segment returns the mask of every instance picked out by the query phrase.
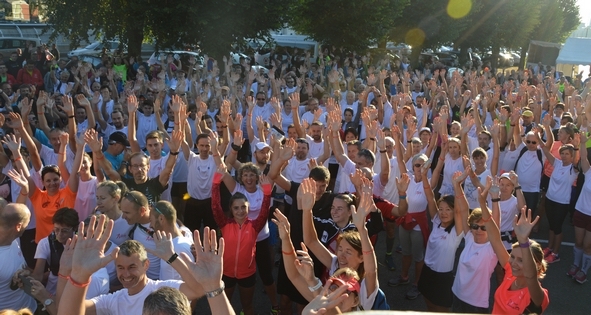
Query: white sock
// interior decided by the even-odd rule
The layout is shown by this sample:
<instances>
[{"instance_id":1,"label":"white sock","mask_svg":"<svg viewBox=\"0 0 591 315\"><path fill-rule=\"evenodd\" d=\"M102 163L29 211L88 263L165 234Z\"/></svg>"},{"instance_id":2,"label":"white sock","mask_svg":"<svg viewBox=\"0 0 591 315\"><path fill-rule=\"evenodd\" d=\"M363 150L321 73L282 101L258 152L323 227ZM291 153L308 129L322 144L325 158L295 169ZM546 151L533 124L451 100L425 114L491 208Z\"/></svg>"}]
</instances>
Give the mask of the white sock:
<instances>
[{"instance_id":1,"label":"white sock","mask_svg":"<svg viewBox=\"0 0 591 315\"><path fill-rule=\"evenodd\" d=\"M574 263L573 263L576 267L580 267L582 262L583 254L583 249L575 246L573 247L574 259Z\"/></svg>"},{"instance_id":2,"label":"white sock","mask_svg":"<svg viewBox=\"0 0 591 315\"><path fill-rule=\"evenodd\" d=\"M589 268L590 266L591 268L591 255L587 254L584 254L583 257L582 261L582 265L581 269L586 275Z\"/></svg>"}]
</instances>

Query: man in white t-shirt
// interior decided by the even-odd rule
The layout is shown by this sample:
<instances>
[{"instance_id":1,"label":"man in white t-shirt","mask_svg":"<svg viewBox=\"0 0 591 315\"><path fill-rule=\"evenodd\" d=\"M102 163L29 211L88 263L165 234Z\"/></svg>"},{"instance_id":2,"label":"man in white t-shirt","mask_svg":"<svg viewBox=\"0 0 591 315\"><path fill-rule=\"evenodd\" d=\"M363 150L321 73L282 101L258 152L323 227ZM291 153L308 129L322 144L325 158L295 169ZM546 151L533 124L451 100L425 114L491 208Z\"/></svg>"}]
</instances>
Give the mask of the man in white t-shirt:
<instances>
[{"instance_id":1,"label":"man in white t-shirt","mask_svg":"<svg viewBox=\"0 0 591 315\"><path fill-rule=\"evenodd\" d=\"M23 234L30 220L31 213L25 205L11 203L0 208L0 257L4 257L0 261L0 310L10 309L14 310L18 310L22 308L28 308L34 312L37 308L37 304L34 298L27 294L14 283L12 283L13 276L18 272L22 272L26 267L26 263L23 256L17 239Z\"/></svg>"},{"instance_id":2,"label":"man in white t-shirt","mask_svg":"<svg viewBox=\"0 0 591 315\"><path fill-rule=\"evenodd\" d=\"M218 165L221 165L222 161L219 152L217 152L217 142L215 142L216 147L212 148L210 139L208 134L201 134L197 136L196 143L198 154L195 154L189 147L187 141L183 141L181 148L184 158L188 163L187 191L190 197L185 206L184 224L191 230L196 230L201 228L201 224L213 228L217 227L213 214L211 206L211 192L213 177Z\"/></svg>"},{"instance_id":3,"label":"man in white t-shirt","mask_svg":"<svg viewBox=\"0 0 591 315\"><path fill-rule=\"evenodd\" d=\"M148 171L148 178L154 178L160 175L166 167L168 156L169 155L163 156L163 135L160 131L154 130L146 135L145 144L146 142L146 148L148 152L150 167ZM161 195L161 200L165 200L172 202L171 192L172 186L172 176L170 176L168 182L168 186ZM137 152L138 147L134 148L134 144L130 138L130 143L132 147L132 152Z\"/></svg>"},{"instance_id":4,"label":"man in white t-shirt","mask_svg":"<svg viewBox=\"0 0 591 315\"><path fill-rule=\"evenodd\" d=\"M173 249L176 254L186 253L189 257L193 257L191 251L192 239L185 237L177 226L177 217L176 210L170 202L166 201L160 201L152 206L152 211L150 211L150 227L155 231L161 231L172 236ZM181 276L174 269L171 265L163 262L160 262L160 280L181 280Z\"/></svg>"}]
</instances>

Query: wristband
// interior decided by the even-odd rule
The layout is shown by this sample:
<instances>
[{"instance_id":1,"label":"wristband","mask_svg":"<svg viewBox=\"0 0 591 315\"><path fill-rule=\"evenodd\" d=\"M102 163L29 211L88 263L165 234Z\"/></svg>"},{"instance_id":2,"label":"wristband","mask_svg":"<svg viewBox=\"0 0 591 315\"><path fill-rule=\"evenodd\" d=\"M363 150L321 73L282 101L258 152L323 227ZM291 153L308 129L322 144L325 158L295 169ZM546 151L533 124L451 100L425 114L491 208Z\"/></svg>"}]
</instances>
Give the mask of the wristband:
<instances>
[{"instance_id":1,"label":"wristband","mask_svg":"<svg viewBox=\"0 0 591 315\"><path fill-rule=\"evenodd\" d=\"M22 158L20 155L19 157L15 159L13 163L15 163L22 159Z\"/></svg>"},{"instance_id":2,"label":"wristband","mask_svg":"<svg viewBox=\"0 0 591 315\"><path fill-rule=\"evenodd\" d=\"M282 254L287 255L287 256L294 255L294 251L288 252L282 251Z\"/></svg>"},{"instance_id":3,"label":"wristband","mask_svg":"<svg viewBox=\"0 0 591 315\"><path fill-rule=\"evenodd\" d=\"M317 282L318 281L316 285L312 287L308 287L311 292L314 292L321 288L323 285L320 279L316 278Z\"/></svg>"},{"instance_id":4,"label":"wristband","mask_svg":"<svg viewBox=\"0 0 591 315\"><path fill-rule=\"evenodd\" d=\"M523 187L520 186L517 186L513 189L518 190L519 190Z\"/></svg>"},{"instance_id":5,"label":"wristband","mask_svg":"<svg viewBox=\"0 0 591 315\"><path fill-rule=\"evenodd\" d=\"M175 156L179 155L180 151L174 152L170 151L172 152L169 152L170 155Z\"/></svg>"},{"instance_id":6,"label":"wristband","mask_svg":"<svg viewBox=\"0 0 591 315\"><path fill-rule=\"evenodd\" d=\"M90 279L85 283L81 283L77 282L71 277L69 277L69 280L71 284L77 287L82 288L87 287L90 283Z\"/></svg>"},{"instance_id":7,"label":"wristband","mask_svg":"<svg viewBox=\"0 0 591 315\"><path fill-rule=\"evenodd\" d=\"M579 148L575 148L572 150L577 151L579 150Z\"/></svg>"},{"instance_id":8,"label":"wristband","mask_svg":"<svg viewBox=\"0 0 591 315\"><path fill-rule=\"evenodd\" d=\"M379 150L380 153L387 153L387 150Z\"/></svg>"},{"instance_id":9,"label":"wristband","mask_svg":"<svg viewBox=\"0 0 591 315\"><path fill-rule=\"evenodd\" d=\"M69 279L69 276L66 276L58 272L58 277L60 278L67 279L65 280Z\"/></svg>"},{"instance_id":10,"label":"wristband","mask_svg":"<svg viewBox=\"0 0 591 315\"><path fill-rule=\"evenodd\" d=\"M219 295L224 292L225 287L225 283L222 281L221 280L222 284L221 287L215 290L208 292L207 292L204 294L208 297L206 298L213 298Z\"/></svg>"},{"instance_id":11,"label":"wristband","mask_svg":"<svg viewBox=\"0 0 591 315\"><path fill-rule=\"evenodd\" d=\"M412 141L411 140L407 140L407 143L412 143Z\"/></svg>"},{"instance_id":12,"label":"wristband","mask_svg":"<svg viewBox=\"0 0 591 315\"><path fill-rule=\"evenodd\" d=\"M73 115L69 116L67 117L69 118L75 118L75 116Z\"/></svg>"},{"instance_id":13,"label":"wristband","mask_svg":"<svg viewBox=\"0 0 591 315\"><path fill-rule=\"evenodd\" d=\"M406 194L404 195L399 195L399 199L406 199L407 195Z\"/></svg>"},{"instance_id":14,"label":"wristband","mask_svg":"<svg viewBox=\"0 0 591 315\"><path fill-rule=\"evenodd\" d=\"M528 238L528 241L525 243L519 243L519 247L522 248L529 248L530 246L530 242Z\"/></svg>"},{"instance_id":15,"label":"wristband","mask_svg":"<svg viewBox=\"0 0 591 315\"><path fill-rule=\"evenodd\" d=\"M372 254L373 252L373 250L370 250L366 251L362 251L362 254Z\"/></svg>"},{"instance_id":16,"label":"wristband","mask_svg":"<svg viewBox=\"0 0 591 315\"><path fill-rule=\"evenodd\" d=\"M178 254L176 253L175 253L166 261L168 264L172 264L178 257Z\"/></svg>"},{"instance_id":17,"label":"wristband","mask_svg":"<svg viewBox=\"0 0 591 315\"><path fill-rule=\"evenodd\" d=\"M234 151L240 151L242 147L243 146L239 146L233 143L232 142L231 147Z\"/></svg>"},{"instance_id":18,"label":"wristband","mask_svg":"<svg viewBox=\"0 0 591 315\"><path fill-rule=\"evenodd\" d=\"M369 138L369 140L374 141L376 141L376 138Z\"/></svg>"},{"instance_id":19,"label":"wristband","mask_svg":"<svg viewBox=\"0 0 591 315\"><path fill-rule=\"evenodd\" d=\"M225 126L220 126L220 128L224 128L224 129L228 127L227 125L223 125Z\"/></svg>"},{"instance_id":20,"label":"wristband","mask_svg":"<svg viewBox=\"0 0 591 315\"><path fill-rule=\"evenodd\" d=\"M485 223L489 222L490 221L492 217L490 217L486 220L483 218L480 219Z\"/></svg>"},{"instance_id":21,"label":"wristband","mask_svg":"<svg viewBox=\"0 0 591 315\"><path fill-rule=\"evenodd\" d=\"M493 202L500 202L501 199L499 198L494 198L490 200Z\"/></svg>"}]
</instances>

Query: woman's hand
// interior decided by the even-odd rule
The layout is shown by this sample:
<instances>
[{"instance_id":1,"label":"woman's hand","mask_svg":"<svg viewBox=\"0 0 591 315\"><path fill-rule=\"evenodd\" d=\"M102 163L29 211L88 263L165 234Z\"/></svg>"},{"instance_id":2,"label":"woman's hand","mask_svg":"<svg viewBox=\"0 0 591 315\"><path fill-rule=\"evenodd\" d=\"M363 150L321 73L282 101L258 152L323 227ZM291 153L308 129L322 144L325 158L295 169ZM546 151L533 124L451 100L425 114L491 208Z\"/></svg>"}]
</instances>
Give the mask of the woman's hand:
<instances>
[{"instance_id":1,"label":"woman's hand","mask_svg":"<svg viewBox=\"0 0 591 315\"><path fill-rule=\"evenodd\" d=\"M297 199L298 205L301 210L312 210L315 202L316 183L313 179L307 178L302 181L299 188L297 195Z\"/></svg>"},{"instance_id":2,"label":"woman's hand","mask_svg":"<svg viewBox=\"0 0 591 315\"><path fill-rule=\"evenodd\" d=\"M21 191L20 193L24 195L27 194L29 190L27 177L25 175L23 171L23 170L16 171L16 169L10 169L7 174L11 179L16 184L21 187Z\"/></svg>"},{"instance_id":3,"label":"woman's hand","mask_svg":"<svg viewBox=\"0 0 591 315\"><path fill-rule=\"evenodd\" d=\"M340 286L334 291L329 293L329 289L333 283L330 278L326 283L321 293L314 298L303 310L302 314L310 314L314 315L319 314L323 314L341 304L344 300L348 298L347 290L348 286L344 285Z\"/></svg>"},{"instance_id":4,"label":"woman's hand","mask_svg":"<svg viewBox=\"0 0 591 315\"><path fill-rule=\"evenodd\" d=\"M301 242L302 250L296 250L296 258L294 261L295 266L301 276L313 287L316 283L316 278L314 272L314 263L309 253L307 248L303 242Z\"/></svg>"},{"instance_id":5,"label":"woman's hand","mask_svg":"<svg viewBox=\"0 0 591 315\"><path fill-rule=\"evenodd\" d=\"M402 195L406 194L408 187L410 183L410 178L407 173L402 173L400 176L400 178L396 178L396 184L398 191L399 194Z\"/></svg>"},{"instance_id":6,"label":"woman's hand","mask_svg":"<svg viewBox=\"0 0 591 315\"><path fill-rule=\"evenodd\" d=\"M290 224L286 216L278 209L276 209L274 213L275 218L271 219L273 223L277 225L279 233L279 235L282 240L286 240L290 239Z\"/></svg>"},{"instance_id":7,"label":"woman's hand","mask_svg":"<svg viewBox=\"0 0 591 315\"><path fill-rule=\"evenodd\" d=\"M531 210L524 206L521 210L521 216L515 215L515 217L513 225L515 233L519 243L527 242L532 229L536 224L539 219L538 215L532 222L532 215Z\"/></svg>"}]
</instances>

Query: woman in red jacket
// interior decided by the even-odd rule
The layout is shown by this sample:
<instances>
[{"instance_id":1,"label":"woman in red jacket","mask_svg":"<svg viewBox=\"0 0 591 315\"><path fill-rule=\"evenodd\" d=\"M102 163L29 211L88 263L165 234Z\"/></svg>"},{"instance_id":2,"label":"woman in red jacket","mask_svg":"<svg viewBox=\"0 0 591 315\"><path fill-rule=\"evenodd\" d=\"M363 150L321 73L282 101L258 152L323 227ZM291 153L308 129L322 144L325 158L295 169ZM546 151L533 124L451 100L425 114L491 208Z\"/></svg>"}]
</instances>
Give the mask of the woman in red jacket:
<instances>
[{"instance_id":1,"label":"woman in red jacket","mask_svg":"<svg viewBox=\"0 0 591 315\"><path fill-rule=\"evenodd\" d=\"M223 211L220 198L220 184L223 176L226 172L226 167L222 163L213 178L212 197L212 208L214 218L220 229L225 240L226 247L224 253L223 278L226 294L231 300L236 284L238 284L244 315L251 315L255 313L252 304L256 280L256 268L255 257L257 236L264 226L268 217L272 188L271 181L264 175L260 176L259 183L264 195L261 210L256 220L248 219L249 203L245 195L239 192L235 193L230 199L230 217L226 216Z\"/></svg>"}]
</instances>

